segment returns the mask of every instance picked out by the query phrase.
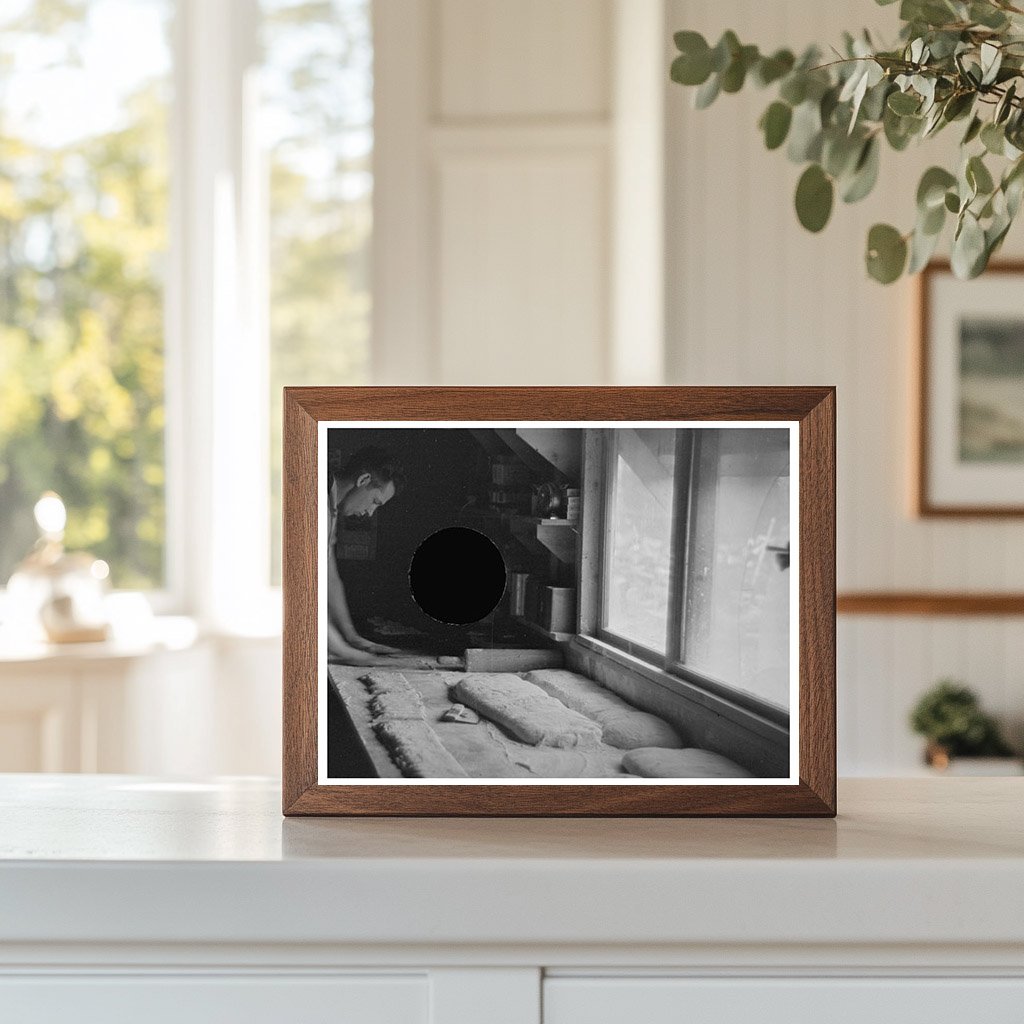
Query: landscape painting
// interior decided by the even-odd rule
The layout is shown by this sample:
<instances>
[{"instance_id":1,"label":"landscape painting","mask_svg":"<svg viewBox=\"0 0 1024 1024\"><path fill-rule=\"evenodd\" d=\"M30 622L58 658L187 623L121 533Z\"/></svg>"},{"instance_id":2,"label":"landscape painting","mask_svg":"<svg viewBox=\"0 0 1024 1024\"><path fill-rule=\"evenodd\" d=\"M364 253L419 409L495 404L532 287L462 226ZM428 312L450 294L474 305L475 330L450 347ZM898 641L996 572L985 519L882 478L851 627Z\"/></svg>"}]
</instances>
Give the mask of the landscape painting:
<instances>
[{"instance_id":1,"label":"landscape painting","mask_svg":"<svg viewBox=\"0 0 1024 1024\"><path fill-rule=\"evenodd\" d=\"M960 327L960 414L959 433L960 459L964 462L1024 463L1024 319L992 319L974 316L961 318Z\"/></svg>"}]
</instances>

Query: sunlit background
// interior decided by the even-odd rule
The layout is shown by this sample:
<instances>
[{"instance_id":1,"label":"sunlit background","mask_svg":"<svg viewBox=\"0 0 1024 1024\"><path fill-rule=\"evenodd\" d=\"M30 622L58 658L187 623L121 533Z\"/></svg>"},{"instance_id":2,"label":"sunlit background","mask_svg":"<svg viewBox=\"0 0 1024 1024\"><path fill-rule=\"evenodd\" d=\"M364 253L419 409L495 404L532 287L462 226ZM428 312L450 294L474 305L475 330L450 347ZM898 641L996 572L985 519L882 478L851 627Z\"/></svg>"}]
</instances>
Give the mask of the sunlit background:
<instances>
[{"instance_id":1,"label":"sunlit background","mask_svg":"<svg viewBox=\"0 0 1024 1024\"><path fill-rule=\"evenodd\" d=\"M0 34L0 221L2 228L3 348L0 381L0 500L6 527L0 535L0 578L7 579L36 536L30 510L43 489L57 489L69 508L68 547L88 549L108 562L115 587L158 591L166 586L167 499L165 362L168 250L171 233L171 126L175 115L174 60L175 7L172 0L18 0L5 4ZM363 383L367 380L370 301L368 250L371 229L372 47L367 1L319 3L267 0L258 8L261 94L257 114L266 200L269 293L248 298L268 304L266 415L271 431L265 482L271 494L265 561L267 573L277 583L280 559L280 393L284 383Z\"/></svg>"},{"instance_id":2,"label":"sunlit background","mask_svg":"<svg viewBox=\"0 0 1024 1024\"><path fill-rule=\"evenodd\" d=\"M0 769L277 774L280 760L281 387L302 384L836 384L839 388L839 588L851 592L1023 592L1024 532L1019 520L921 522L907 503L912 463L914 284L876 287L862 273L862 239L871 222L903 218L928 152L902 154L879 195L837 214L821 237L801 232L790 205L797 170L763 148L755 125L766 100L752 89L699 113L667 76L672 30L689 26L715 38L727 27L767 48L837 40L841 30L890 17L862 0L698 3L691 0L63 0L5 0L0 7ZM940 677L971 684L1017 746L1024 744L1024 635L1019 618L851 617L839 622L839 765L844 774L910 774L921 770L921 741L908 727L909 710ZM45 644L18 618L30 592L16 576L40 534L35 503L51 490L66 504L69 570L84 596L113 586L114 635L93 644ZM642 646L664 631L656 610L629 602L611 611L617 629ZM708 621L706 663L724 673L735 646ZM672 479L671 453L665 453L651 495ZM773 502L769 472L756 501Z\"/></svg>"}]
</instances>

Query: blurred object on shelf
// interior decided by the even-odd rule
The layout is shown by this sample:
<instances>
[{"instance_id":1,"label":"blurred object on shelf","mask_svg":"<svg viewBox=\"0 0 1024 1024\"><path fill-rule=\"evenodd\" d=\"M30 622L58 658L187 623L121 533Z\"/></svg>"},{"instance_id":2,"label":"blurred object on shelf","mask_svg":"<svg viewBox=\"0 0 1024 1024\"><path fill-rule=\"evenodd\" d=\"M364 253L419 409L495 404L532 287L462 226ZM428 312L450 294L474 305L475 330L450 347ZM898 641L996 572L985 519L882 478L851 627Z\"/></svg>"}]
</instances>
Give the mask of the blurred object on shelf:
<instances>
[{"instance_id":1,"label":"blurred object on shelf","mask_svg":"<svg viewBox=\"0 0 1024 1024\"><path fill-rule=\"evenodd\" d=\"M495 455L490 460L491 485L488 491L489 503L493 510L515 512L524 509L529 497L527 469L513 455Z\"/></svg>"},{"instance_id":2,"label":"blurred object on shelf","mask_svg":"<svg viewBox=\"0 0 1024 1024\"><path fill-rule=\"evenodd\" d=\"M566 497L566 509L565 516L568 522L573 523L578 523L580 518L580 488L576 487L571 487L566 489L565 493Z\"/></svg>"},{"instance_id":3,"label":"blurred object on shelf","mask_svg":"<svg viewBox=\"0 0 1024 1024\"><path fill-rule=\"evenodd\" d=\"M566 517L566 492L562 486L554 482L548 482L535 486L533 494L532 514L541 518L557 518L562 519Z\"/></svg>"},{"instance_id":4,"label":"blurred object on shelf","mask_svg":"<svg viewBox=\"0 0 1024 1024\"><path fill-rule=\"evenodd\" d=\"M571 633L576 631L576 592L574 587L545 586L543 593L543 599L541 624L545 629L555 633Z\"/></svg>"},{"instance_id":5,"label":"blurred object on shelf","mask_svg":"<svg viewBox=\"0 0 1024 1024\"><path fill-rule=\"evenodd\" d=\"M993 718L981 709L977 696L968 686L945 678L923 695L911 713L910 723L913 730L927 739L924 760L932 769L953 774L992 774L991 767L981 771L967 771L964 761L1003 760L1007 766L1001 774L1020 774L1020 761L1003 737L999 726Z\"/></svg>"},{"instance_id":6,"label":"blurred object on shelf","mask_svg":"<svg viewBox=\"0 0 1024 1024\"><path fill-rule=\"evenodd\" d=\"M507 591L509 596L509 615L522 617L527 614L528 596L527 592L530 573L523 571L513 571L509 576Z\"/></svg>"},{"instance_id":7,"label":"blurred object on shelf","mask_svg":"<svg viewBox=\"0 0 1024 1024\"><path fill-rule=\"evenodd\" d=\"M17 567L8 584L7 603L9 614L4 629L24 639L44 638L52 643L90 643L104 641L109 637L110 626L106 601L109 590L109 568L107 563L83 552L67 553L64 549L63 540L67 517L63 500L53 492L45 492L34 506L34 515L40 535L33 549Z\"/></svg>"}]
</instances>

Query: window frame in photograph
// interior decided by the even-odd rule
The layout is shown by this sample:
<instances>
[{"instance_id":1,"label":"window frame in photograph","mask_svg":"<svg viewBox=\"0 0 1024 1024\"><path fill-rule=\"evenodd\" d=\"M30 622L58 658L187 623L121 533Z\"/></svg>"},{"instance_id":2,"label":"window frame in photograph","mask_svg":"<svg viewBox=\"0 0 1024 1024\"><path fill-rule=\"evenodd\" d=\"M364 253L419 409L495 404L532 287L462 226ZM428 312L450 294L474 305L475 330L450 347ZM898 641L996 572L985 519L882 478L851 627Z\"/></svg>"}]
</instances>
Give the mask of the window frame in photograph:
<instances>
[{"instance_id":1,"label":"window frame in photograph","mask_svg":"<svg viewBox=\"0 0 1024 1024\"><path fill-rule=\"evenodd\" d=\"M596 430L585 440L584 475L591 483L590 492L597 497L584 537L585 561L596 569L581 577L580 641L603 651L606 647L644 664L648 674L656 674L662 686L688 697L694 687L725 701L724 713L749 727L758 727L762 720L778 728L769 731L782 743L790 721L790 710L693 667L685 658L685 637L682 622L688 611L694 499L699 485L699 446L704 439L694 434L677 433L673 477L673 498L666 638L664 653L630 639L608 625L607 596L608 553L607 548L609 505L616 482L610 468L611 452L605 445L605 434Z\"/></svg>"}]
</instances>

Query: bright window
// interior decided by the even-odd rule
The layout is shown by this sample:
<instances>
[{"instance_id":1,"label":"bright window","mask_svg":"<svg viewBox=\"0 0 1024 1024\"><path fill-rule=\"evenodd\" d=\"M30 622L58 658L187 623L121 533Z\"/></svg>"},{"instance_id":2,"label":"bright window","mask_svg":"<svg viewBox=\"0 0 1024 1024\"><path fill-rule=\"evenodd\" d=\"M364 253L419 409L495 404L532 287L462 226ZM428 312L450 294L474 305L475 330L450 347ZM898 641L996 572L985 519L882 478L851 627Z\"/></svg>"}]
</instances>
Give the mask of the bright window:
<instances>
[{"instance_id":1,"label":"bright window","mask_svg":"<svg viewBox=\"0 0 1024 1024\"><path fill-rule=\"evenodd\" d=\"M168 123L171 87L171 0L84 0L76 4L7 0L0 15L0 523L0 587L36 539L31 509L43 490L58 490L69 508L67 545L88 550L108 561L115 586L156 589L164 583L165 517L163 272L168 238Z\"/></svg>"},{"instance_id":2,"label":"bright window","mask_svg":"<svg viewBox=\"0 0 1024 1024\"><path fill-rule=\"evenodd\" d=\"M271 452L271 566L276 583L280 566L281 450L281 390L284 385L363 384L368 380L371 300L369 267L372 205L372 44L370 0L327 0L318 4L297 0L262 0L262 128L269 164L269 259L270 263L269 360Z\"/></svg>"},{"instance_id":3,"label":"bright window","mask_svg":"<svg viewBox=\"0 0 1024 1024\"><path fill-rule=\"evenodd\" d=\"M8 0L0 11L0 525L0 588L36 539L31 507L45 489L57 490L68 505L67 547L88 550L110 563L113 586L163 592L157 607L195 613L228 629L272 629L280 558L280 399L282 385L366 383L369 363L373 59L370 0L79 0Z\"/></svg>"},{"instance_id":4,"label":"bright window","mask_svg":"<svg viewBox=\"0 0 1024 1024\"><path fill-rule=\"evenodd\" d=\"M790 435L787 429L762 428L648 429L621 428L603 431L603 464L595 469L602 474L604 494L602 566L599 583L599 637L652 664L701 685L750 697L774 708L788 709L790 673Z\"/></svg>"},{"instance_id":5,"label":"bright window","mask_svg":"<svg viewBox=\"0 0 1024 1024\"><path fill-rule=\"evenodd\" d=\"M787 430L733 429L697 432L684 621L682 663L693 670L781 706L787 705L789 692L789 589L788 556L790 537L789 436Z\"/></svg>"}]
</instances>

